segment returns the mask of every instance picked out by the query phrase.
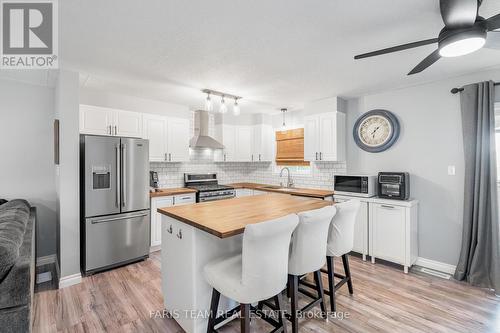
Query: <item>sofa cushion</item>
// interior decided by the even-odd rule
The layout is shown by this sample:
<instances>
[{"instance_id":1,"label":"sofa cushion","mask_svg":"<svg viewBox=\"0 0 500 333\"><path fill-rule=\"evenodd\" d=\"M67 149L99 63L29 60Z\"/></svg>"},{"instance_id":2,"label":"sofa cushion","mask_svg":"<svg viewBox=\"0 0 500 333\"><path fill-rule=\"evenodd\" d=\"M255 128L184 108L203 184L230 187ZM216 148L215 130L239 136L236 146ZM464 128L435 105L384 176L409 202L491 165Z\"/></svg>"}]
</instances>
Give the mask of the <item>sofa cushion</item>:
<instances>
[{"instance_id":1,"label":"sofa cushion","mask_svg":"<svg viewBox=\"0 0 500 333\"><path fill-rule=\"evenodd\" d=\"M23 240L30 213L30 207L28 202L24 200L13 200L0 206L0 280L1 282L19 257L19 248L21 247Z\"/></svg>"}]
</instances>

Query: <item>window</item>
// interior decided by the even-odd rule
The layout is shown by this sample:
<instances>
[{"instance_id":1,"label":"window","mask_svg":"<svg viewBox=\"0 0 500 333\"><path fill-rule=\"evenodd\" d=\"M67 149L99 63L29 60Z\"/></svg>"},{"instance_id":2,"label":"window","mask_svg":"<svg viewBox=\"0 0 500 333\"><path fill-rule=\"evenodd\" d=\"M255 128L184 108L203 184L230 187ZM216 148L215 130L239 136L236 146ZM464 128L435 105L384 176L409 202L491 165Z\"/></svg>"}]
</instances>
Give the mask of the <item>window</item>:
<instances>
[{"instance_id":1,"label":"window","mask_svg":"<svg viewBox=\"0 0 500 333\"><path fill-rule=\"evenodd\" d=\"M309 162L304 160L304 130L305 129L301 128L289 130L276 132L276 164L279 166L302 166L309 167Z\"/></svg>"}]
</instances>

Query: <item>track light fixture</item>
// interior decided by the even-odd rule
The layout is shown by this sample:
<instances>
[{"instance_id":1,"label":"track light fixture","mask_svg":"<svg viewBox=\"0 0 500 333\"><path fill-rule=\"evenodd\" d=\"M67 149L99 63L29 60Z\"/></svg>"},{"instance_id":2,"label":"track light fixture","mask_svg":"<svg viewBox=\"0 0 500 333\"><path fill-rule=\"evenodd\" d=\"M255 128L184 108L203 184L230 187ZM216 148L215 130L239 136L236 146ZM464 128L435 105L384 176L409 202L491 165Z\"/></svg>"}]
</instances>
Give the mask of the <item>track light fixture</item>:
<instances>
[{"instance_id":1,"label":"track light fixture","mask_svg":"<svg viewBox=\"0 0 500 333\"><path fill-rule=\"evenodd\" d=\"M233 114L237 116L241 114L241 109L238 101L243 97L208 89L203 89L202 92L208 95L205 102L205 106L207 111L213 111L213 105L211 97L213 95L221 97L220 107L219 112L222 114L227 113L228 109L226 102L226 98L234 99Z\"/></svg>"}]
</instances>

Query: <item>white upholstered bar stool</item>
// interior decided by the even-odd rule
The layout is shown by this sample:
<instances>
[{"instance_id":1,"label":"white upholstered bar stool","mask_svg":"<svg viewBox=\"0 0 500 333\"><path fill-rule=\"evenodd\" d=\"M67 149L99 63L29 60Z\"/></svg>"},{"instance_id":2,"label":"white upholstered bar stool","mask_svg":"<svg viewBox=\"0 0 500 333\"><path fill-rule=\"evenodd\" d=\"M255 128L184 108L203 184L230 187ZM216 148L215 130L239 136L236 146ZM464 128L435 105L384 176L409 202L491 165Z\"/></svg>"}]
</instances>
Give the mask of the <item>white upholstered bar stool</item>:
<instances>
[{"instance_id":1,"label":"white upholstered bar stool","mask_svg":"<svg viewBox=\"0 0 500 333\"><path fill-rule=\"evenodd\" d=\"M354 228L356 219L360 206L360 201L355 199L336 204L337 212L331 223L328 236L327 255L327 270L321 271L328 274L328 278L329 290L324 292L330 296L330 305L332 313L336 311L335 298L335 292L347 282L349 294L353 294L353 288L348 258L348 254L352 251L354 242ZM342 257L345 276L334 272L334 257ZM335 285L334 277L342 279Z\"/></svg>"},{"instance_id":2,"label":"white upholstered bar stool","mask_svg":"<svg viewBox=\"0 0 500 333\"><path fill-rule=\"evenodd\" d=\"M329 227L336 212L335 206L328 206L320 209L303 212L298 214L300 220L298 225L292 236L288 266L288 292L291 298L291 309L289 318L292 324L292 333L298 333L298 313L310 310L319 303L323 316L326 314L325 309L323 289L320 270L325 264L325 256L327 245L327 239ZM316 284L317 297L303 289L299 289L299 283L301 276L314 272L314 277ZM299 291L303 294L314 300L299 311L298 307L298 294Z\"/></svg>"},{"instance_id":3,"label":"white upholstered bar stool","mask_svg":"<svg viewBox=\"0 0 500 333\"><path fill-rule=\"evenodd\" d=\"M277 328L272 332L286 332L286 324L284 320L284 309L280 293L286 288L288 268L288 259L291 236L298 224L299 219L295 213L284 217L256 224L247 225L244 231L242 253L238 255L216 261L205 266L204 271L206 280L213 288L211 306L207 332L211 333L215 331L214 327L237 312L237 308L217 318L218 305L221 294L239 303L241 326L241 332L249 333L250 329L250 314L251 304L274 298L276 308L279 312L278 321L271 322L270 318L263 318Z\"/></svg>"}]
</instances>

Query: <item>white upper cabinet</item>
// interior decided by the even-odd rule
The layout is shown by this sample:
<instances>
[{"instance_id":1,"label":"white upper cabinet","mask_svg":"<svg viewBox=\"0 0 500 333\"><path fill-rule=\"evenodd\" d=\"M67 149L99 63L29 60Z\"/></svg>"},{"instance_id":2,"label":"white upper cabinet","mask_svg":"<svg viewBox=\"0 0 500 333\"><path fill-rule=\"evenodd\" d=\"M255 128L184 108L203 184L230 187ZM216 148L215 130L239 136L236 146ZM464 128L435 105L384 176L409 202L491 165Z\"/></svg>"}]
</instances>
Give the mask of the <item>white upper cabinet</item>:
<instances>
[{"instance_id":1,"label":"white upper cabinet","mask_svg":"<svg viewBox=\"0 0 500 333\"><path fill-rule=\"evenodd\" d=\"M143 127L142 118L142 114L140 113L127 111L115 110L114 117L114 134L118 136L131 137L142 137L142 125Z\"/></svg>"},{"instance_id":2,"label":"white upper cabinet","mask_svg":"<svg viewBox=\"0 0 500 333\"><path fill-rule=\"evenodd\" d=\"M319 150L319 117L315 116L308 116L304 118L304 160L309 161L314 161L318 160L319 156L318 152Z\"/></svg>"},{"instance_id":3,"label":"white upper cabinet","mask_svg":"<svg viewBox=\"0 0 500 333\"><path fill-rule=\"evenodd\" d=\"M304 159L308 161L345 161L346 119L345 114L340 112L328 112L304 117Z\"/></svg>"},{"instance_id":4,"label":"white upper cabinet","mask_svg":"<svg viewBox=\"0 0 500 333\"><path fill-rule=\"evenodd\" d=\"M253 130L252 126L237 126L236 131L235 160L245 162L252 161Z\"/></svg>"},{"instance_id":5,"label":"white upper cabinet","mask_svg":"<svg viewBox=\"0 0 500 333\"><path fill-rule=\"evenodd\" d=\"M142 114L137 112L125 111L89 105L80 105L80 133L85 134L134 137L142 137Z\"/></svg>"},{"instance_id":6,"label":"white upper cabinet","mask_svg":"<svg viewBox=\"0 0 500 333\"><path fill-rule=\"evenodd\" d=\"M219 162L223 162L236 161L236 130L237 126L224 124L222 125L216 125L216 133L215 138L225 146L225 148L216 150L214 156L214 160Z\"/></svg>"},{"instance_id":7,"label":"white upper cabinet","mask_svg":"<svg viewBox=\"0 0 500 333\"><path fill-rule=\"evenodd\" d=\"M144 138L149 140L149 151L150 161L161 162L165 161L166 157L165 154L167 150L167 132L167 118L153 115L145 114L143 117L143 130Z\"/></svg>"},{"instance_id":8,"label":"white upper cabinet","mask_svg":"<svg viewBox=\"0 0 500 333\"><path fill-rule=\"evenodd\" d=\"M87 105L80 105L79 117L80 123L80 133L84 134L103 135L112 135L114 128L111 126L114 126L114 110L110 109Z\"/></svg>"},{"instance_id":9,"label":"white upper cabinet","mask_svg":"<svg viewBox=\"0 0 500 333\"><path fill-rule=\"evenodd\" d=\"M272 147L274 143L273 131L272 126L263 124L259 125L253 125L253 144L252 161L272 161L273 157L273 151Z\"/></svg>"},{"instance_id":10,"label":"white upper cabinet","mask_svg":"<svg viewBox=\"0 0 500 333\"><path fill-rule=\"evenodd\" d=\"M178 118L169 118L167 121L167 157L169 162L178 162L189 161L189 143L191 135L190 134L190 124L188 119Z\"/></svg>"},{"instance_id":11,"label":"white upper cabinet","mask_svg":"<svg viewBox=\"0 0 500 333\"><path fill-rule=\"evenodd\" d=\"M148 114L144 114L143 118L144 138L149 140L150 150L150 161L163 162L181 162L189 160L189 141L190 137L189 124L189 120L182 118L172 118Z\"/></svg>"}]
</instances>

